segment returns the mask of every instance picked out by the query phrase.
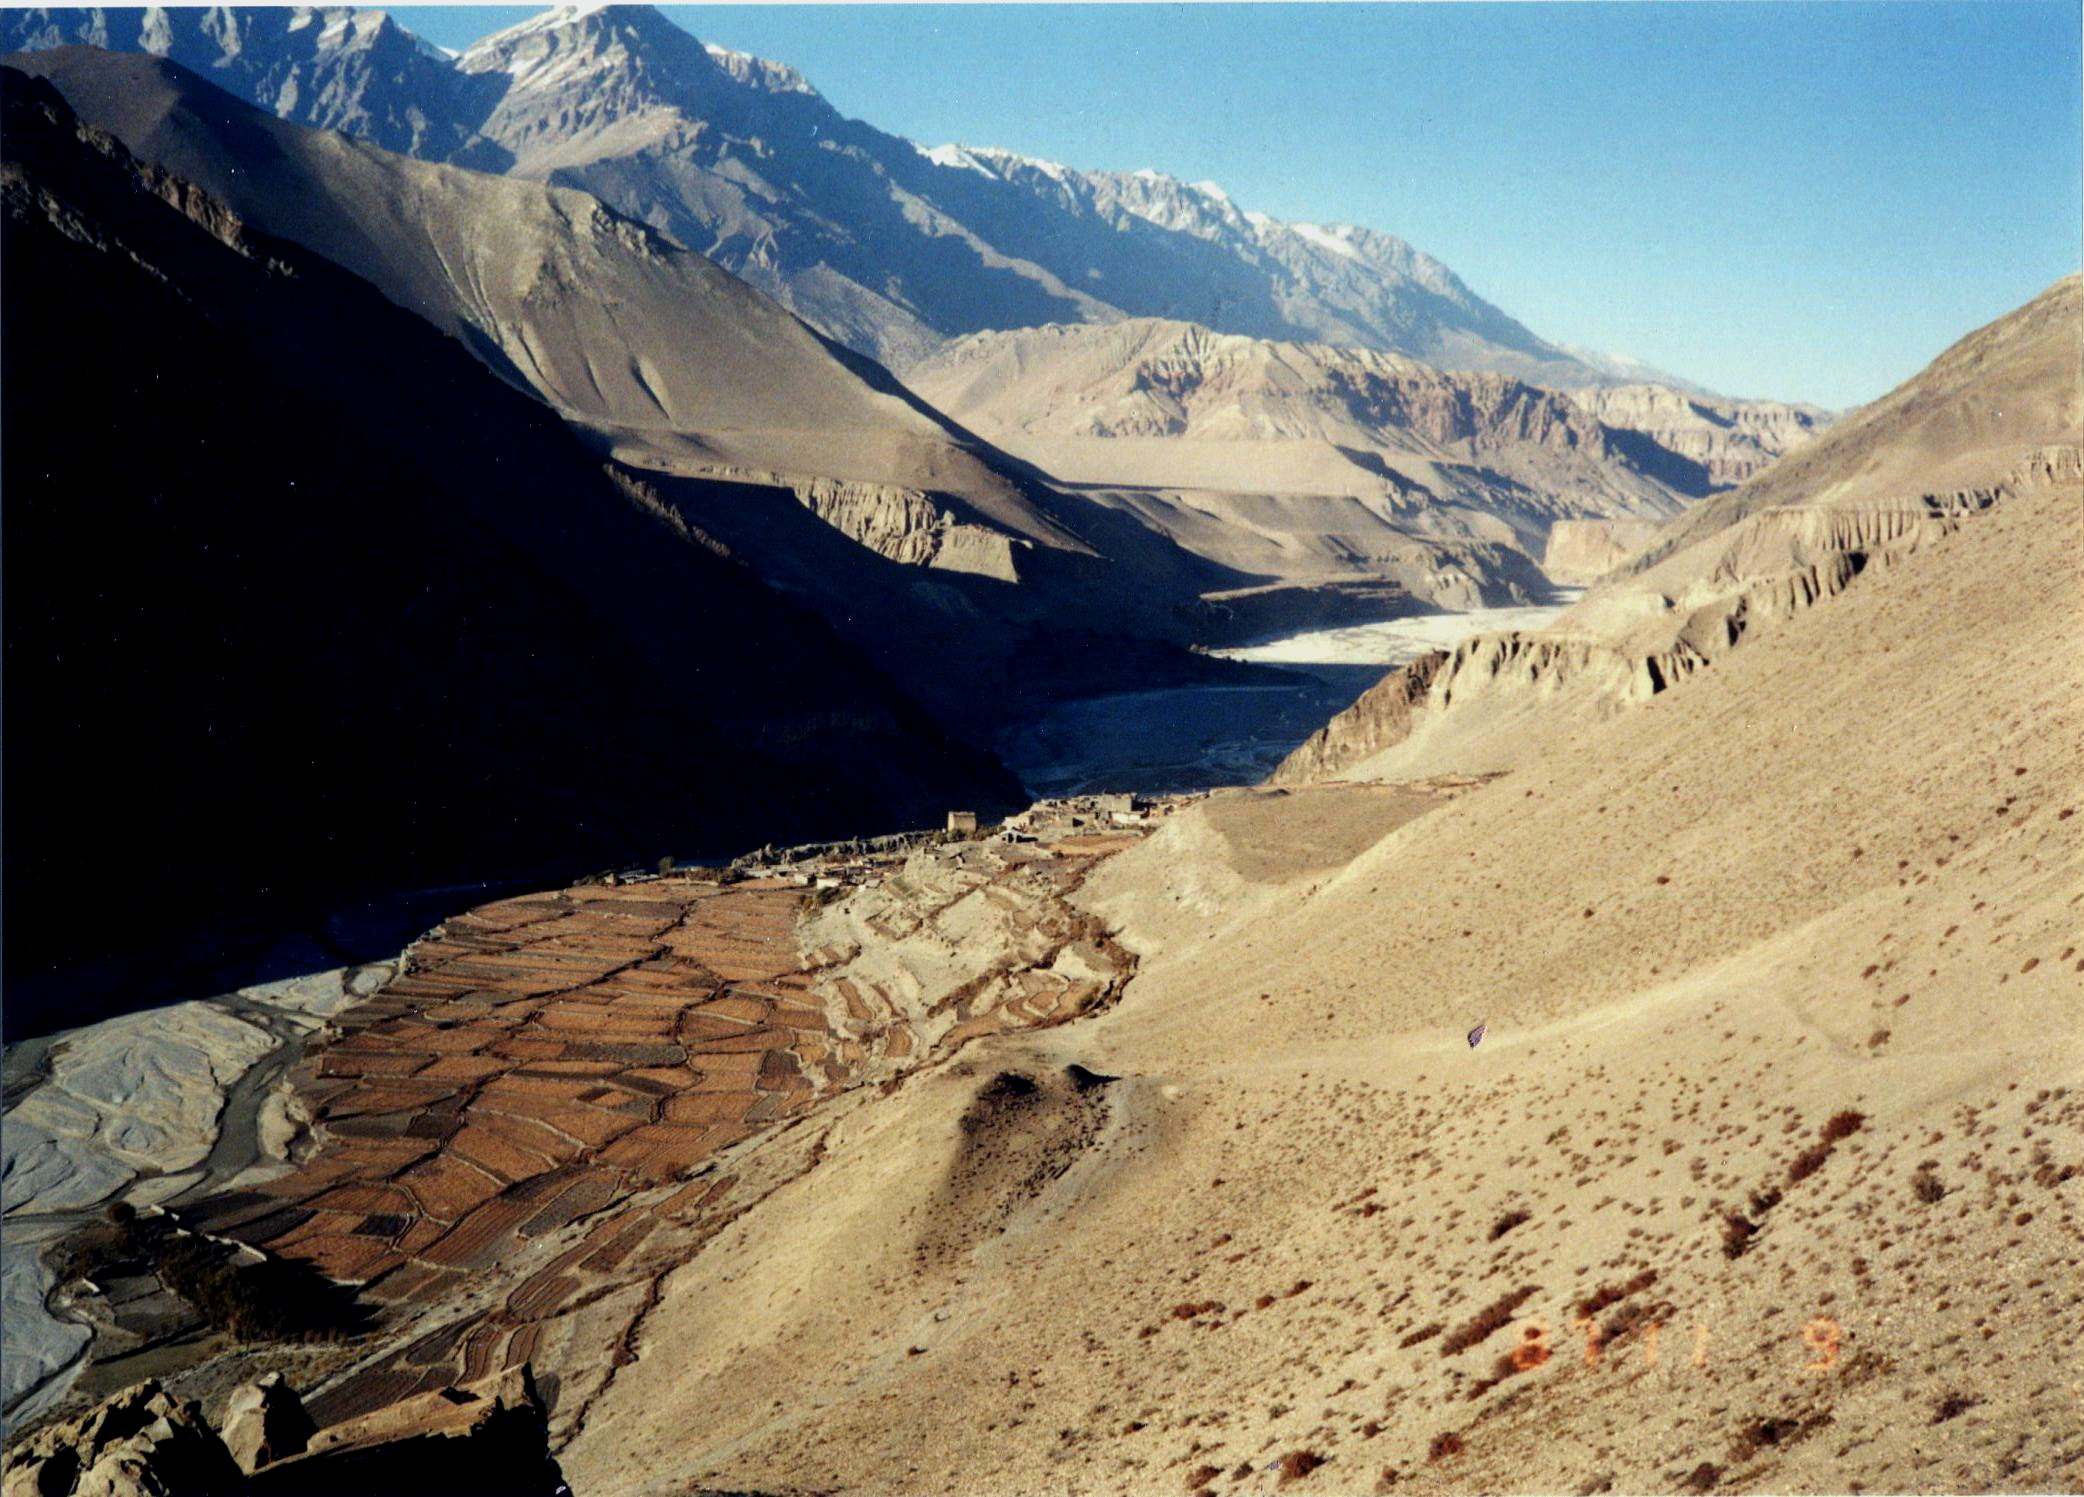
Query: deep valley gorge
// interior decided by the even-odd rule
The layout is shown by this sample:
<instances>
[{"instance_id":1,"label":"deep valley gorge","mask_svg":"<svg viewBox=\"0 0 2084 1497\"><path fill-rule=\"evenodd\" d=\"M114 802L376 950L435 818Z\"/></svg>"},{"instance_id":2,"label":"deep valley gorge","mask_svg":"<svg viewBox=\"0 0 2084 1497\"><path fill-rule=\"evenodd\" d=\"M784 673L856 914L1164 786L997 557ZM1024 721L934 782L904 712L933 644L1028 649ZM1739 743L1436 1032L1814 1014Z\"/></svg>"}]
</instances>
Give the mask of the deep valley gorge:
<instances>
[{"instance_id":1,"label":"deep valley gorge","mask_svg":"<svg viewBox=\"0 0 2084 1497\"><path fill-rule=\"evenodd\" d=\"M451 49L383 11L308 7L0 10L0 423L6 559L4 1494L760 1494L2083 1491L2084 943L2084 274L2055 279L1858 406L1738 396L1537 333L1390 232L1258 213L1213 183L906 138L843 114L794 66L699 39L679 10L560 6Z\"/></svg>"}]
</instances>

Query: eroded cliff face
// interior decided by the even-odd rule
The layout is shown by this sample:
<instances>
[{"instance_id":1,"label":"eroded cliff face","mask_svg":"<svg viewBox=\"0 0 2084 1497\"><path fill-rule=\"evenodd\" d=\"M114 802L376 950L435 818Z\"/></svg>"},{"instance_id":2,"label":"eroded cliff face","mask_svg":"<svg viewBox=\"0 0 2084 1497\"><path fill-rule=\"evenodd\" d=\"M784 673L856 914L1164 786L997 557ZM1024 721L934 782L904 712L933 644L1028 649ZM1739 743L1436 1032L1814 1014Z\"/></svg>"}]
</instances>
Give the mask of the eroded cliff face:
<instances>
[{"instance_id":1,"label":"eroded cliff face","mask_svg":"<svg viewBox=\"0 0 2084 1497\"><path fill-rule=\"evenodd\" d=\"M1416 452L1470 452L1525 444L1603 461L1615 456L1600 419L1567 396L1496 373L1448 373L1396 354L1360 348L1281 342L1212 332L1196 325L1145 319L1118 324L974 335L907 371L907 378L937 404L983 429L1077 438L1190 437L1219 440L1319 439L1352 442L1388 435Z\"/></svg>"},{"instance_id":2,"label":"eroded cliff face","mask_svg":"<svg viewBox=\"0 0 2084 1497\"><path fill-rule=\"evenodd\" d=\"M1275 786L1310 783L1334 778L1340 771L1382 749L1401 741L1410 731L1413 714L1426 703L1433 682L1452 659L1448 651L1431 651L1395 670L1309 738L1279 765L1267 783Z\"/></svg>"},{"instance_id":3,"label":"eroded cliff face","mask_svg":"<svg viewBox=\"0 0 2084 1497\"><path fill-rule=\"evenodd\" d=\"M1707 482L1718 489L1737 485L1765 470L1782 455L1804 445L1831 421L1828 413L1811 406L1773 401L1722 400L1684 393L1661 385L1642 384L1617 387L1574 389L1567 398L1606 426L1641 433L1671 452L1699 466Z\"/></svg>"},{"instance_id":4,"label":"eroded cliff face","mask_svg":"<svg viewBox=\"0 0 2084 1497\"><path fill-rule=\"evenodd\" d=\"M1660 525L1656 520L1615 519L1607 520L1558 520L1549 532L1540 565L1551 581L1566 585L1583 585L1595 582L1655 536Z\"/></svg>"},{"instance_id":5,"label":"eroded cliff face","mask_svg":"<svg viewBox=\"0 0 2084 1497\"><path fill-rule=\"evenodd\" d=\"M1588 526L1558 526L1550 541L1551 572L1604 562L1616 574L1539 634L1482 636L1466 642L1419 683L1402 674L1377 685L1280 767L1274 778L1288 782L1346 774L1387 777L1508 768L1583 723L1645 702L1712 665L1746 640L1844 592L1858 579L1942 542L2000 507L2058 496L2074 503L2084 485L2084 371L2079 359L2084 283L2072 276L2013 314L1971 334L1894 392L1837 425L1784 465L1679 517L1617 559L1620 538ZM1792 416L1719 412L1712 404L1648 388L1583 395L1611 419L1674 419L1682 404L1693 422L1730 432L1792 430Z\"/></svg>"},{"instance_id":6,"label":"eroded cliff face","mask_svg":"<svg viewBox=\"0 0 2084 1497\"><path fill-rule=\"evenodd\" d=\"M878 555L901 564L978 574L1013 583L1022 580L1016 557L1032 544L988 527L961 522L920 489L820 478L796 481L791 487L798 500L821 520Z\"/></svg>"},{"instance_id":7,"label":"eroded cliff face","mask_svg":"<svg viewBox=\"0 0 2084 1497\"><path fill-rule=\"evenodd\" d=\"M1673 594L1641 589L1590 599L1564 616L1550 632L1478 635L1449 654L1430 655L1389 675L1279 765L1269 784L1298 784L1335 778L1449 718L1502 720L1528 707L1555 703L1592 716L1641 704L1706 669L1753 636L1842 593L1858 579L1958 531L2023 486L2038 491L2075 481L2084 470L2074 449L2051 449L2017 474L2025 482L1924 497L1914 503L1882 508L1793 508L1756 514L1730 531L1714 565ZM1461 769L1498 768L1495 745ZM1471 737L1487 736L1496 723L1472 727Z\"/></svg>"}]
</instances>

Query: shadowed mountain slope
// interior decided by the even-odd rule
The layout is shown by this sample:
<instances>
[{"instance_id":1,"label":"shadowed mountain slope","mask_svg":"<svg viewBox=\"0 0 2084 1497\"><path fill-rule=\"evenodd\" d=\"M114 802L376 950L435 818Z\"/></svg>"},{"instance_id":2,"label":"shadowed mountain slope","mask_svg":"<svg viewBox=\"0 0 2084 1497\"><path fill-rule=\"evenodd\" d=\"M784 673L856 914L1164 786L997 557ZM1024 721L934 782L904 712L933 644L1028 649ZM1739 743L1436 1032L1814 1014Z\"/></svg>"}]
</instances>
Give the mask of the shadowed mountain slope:
<instances>
[{"instance_id":1,"label":"shadowed mountain slope","mask_svg":"<svg viewBox=\"0 0 2084 1497\"><path fill-rule=\"evenodd\" d=\"M495 371L624 454L712 474L768 474L931 489L993 527L1043 544L1078 545L1035 511L1020 479L993 468L995 455L953 433L881 372L839 353L789 313L723 270L579 193L411 160L346 135L294 126L244 104L179 66L148 56L69 48L21 56L23 69L51 80L84 118L119 138L133 153L210 190L250 223L332 259L470 348Z\"/></svg>"},{"instance_id":2,"label":"shadowed mountain slope","mask_svg":"<svg viewBox=\"0 0 2084 1497\"><path fill-rule=\"evenodd\" d=\"M951 743L930 719L820 623L641 503L542 407L500 384L458 346L333 264L253 229L212 194L133 160L114 139L81 125L51 88L6 74L5 406L10 978L195 933L212 920L471 879L559 874L659 852L724 854L773 837L922 824L952 800L1002 805L1018 792L993 760ZM84 892L116 859L152 869L154 898L111 923Z\"/></svg>"},{"instance_id":3,"label":"shadowed mountain slope","mask_svg":"<svg viewBox=\"0 0 2084 1497\"><path fill-rule=\"evenodd\" d=\"M1119 674L1090 640L1116 637L1116 654L1177 680L1226 669L1175 648L1193 638L1192 605L1202 593L1252 581L1191 554L1135 519L1057 492L1042 476L953 426L870 361L825 339L736 277L579 192L409 160L341 134L308 130L265 115L160 58L68 48L19 55L24 70L50 78L85 117L165 169L199 182L258 225L333 258L468 347L494 372L551 405L594 445L647 471L647 492L809 606L957 727L979 739L1039 698L1109 688ZM1041 670L1020 663L1039 654L1055 663Z\"/></svg>"}]
</instances>

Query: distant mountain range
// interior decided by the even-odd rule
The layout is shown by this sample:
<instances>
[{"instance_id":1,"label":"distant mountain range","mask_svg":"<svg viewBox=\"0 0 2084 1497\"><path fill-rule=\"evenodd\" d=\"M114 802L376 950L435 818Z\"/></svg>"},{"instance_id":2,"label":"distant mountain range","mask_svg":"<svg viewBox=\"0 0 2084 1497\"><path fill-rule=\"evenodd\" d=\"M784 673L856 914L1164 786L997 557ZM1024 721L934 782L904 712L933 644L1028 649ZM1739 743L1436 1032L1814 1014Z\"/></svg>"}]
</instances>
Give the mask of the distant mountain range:
<instances>
[{"instance_id":1,"label":"distant mountain range","mask_svg":"<svg viewBox=\"0 0 2084 1497\"><path fill-rule=\"evenodd\" d=\"M167 56L285 120L348 132L402 154L583 189L751 282L834 338L895 368L925 355L946 339L987 330L1146 316L1194 322L1224 333L1394 351L1443 368L1497 371L1556 387L1676 380L1629 361L1582 353L1545 340L1471 290L1449 268L1391 235L1355 226L1287 223L1238 208L1214 183L1189 184L1153 171L1081 171L1003 150L919 145L839 115L794 68L705 45L647 6L554 9L449 56L375 11L343 9L23 9L0 14L0 51L74 43Z\"/></svg>"}]
</instances>

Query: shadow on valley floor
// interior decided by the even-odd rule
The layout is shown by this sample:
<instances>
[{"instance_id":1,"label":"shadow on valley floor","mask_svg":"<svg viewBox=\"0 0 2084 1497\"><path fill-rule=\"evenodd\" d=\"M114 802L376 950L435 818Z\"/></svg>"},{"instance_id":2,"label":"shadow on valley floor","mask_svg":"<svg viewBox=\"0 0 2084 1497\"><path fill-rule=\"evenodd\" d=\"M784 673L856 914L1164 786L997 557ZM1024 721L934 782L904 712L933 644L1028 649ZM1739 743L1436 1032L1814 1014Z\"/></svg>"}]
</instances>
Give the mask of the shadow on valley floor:
<instances>
[{"instance_id":1,"label":"shadow on valley floor","mask_svg":"<svg viewBox=\"0 0 2084 1497\"><path fill-rule=\"evenodd\" d=\"M11 1095L36 1064L23 1043L128 1013L395 957L417 936L463 908L560 879L547 873L517 879L452 885L382 895L335 911L283 908L197 926L178 936L36 969L7 971L0 1029L9 1048L6 1087Z\"/></svg>"},{"instance_id":2,"label":"shadow on valley floor","mask_svg":"<svg viewBox=\"0 0 2084 1497\"><path fill-rule=\"evenodd\" d=\"M1084 698L1062 703L1002 738L998 749L1033 794L1041 797L1122 791L1169 794L1260 782L1296 747L1383 678L1389 668L1381 665L1287 665L1247 683L1178 686Z\"/></svg>"}]
</instances>

